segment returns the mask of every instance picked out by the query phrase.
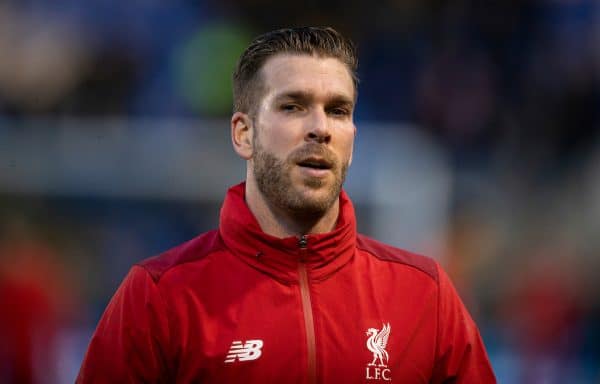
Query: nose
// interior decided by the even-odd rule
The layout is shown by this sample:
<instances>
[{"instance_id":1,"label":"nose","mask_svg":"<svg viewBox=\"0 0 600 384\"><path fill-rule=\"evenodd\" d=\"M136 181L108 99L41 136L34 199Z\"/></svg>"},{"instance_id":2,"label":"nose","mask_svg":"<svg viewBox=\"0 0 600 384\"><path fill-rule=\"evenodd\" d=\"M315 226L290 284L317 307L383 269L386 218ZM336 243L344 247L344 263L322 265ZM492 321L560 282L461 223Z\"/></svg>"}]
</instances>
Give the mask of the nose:
<instances>
[{"instance_id":1,"label":"nose","mask_svg":"<svg viewBox=\"0 0 600 384\"><path fill-rule=\"evenodd\" d=\"M307 122L307 132L305 137L306 141L312 141L316 142L320 144L328 144L331 140L331 133L327 114L324 110L320 109L314 109L310 115L310 118Z\"/></svg>"}]
</instances>

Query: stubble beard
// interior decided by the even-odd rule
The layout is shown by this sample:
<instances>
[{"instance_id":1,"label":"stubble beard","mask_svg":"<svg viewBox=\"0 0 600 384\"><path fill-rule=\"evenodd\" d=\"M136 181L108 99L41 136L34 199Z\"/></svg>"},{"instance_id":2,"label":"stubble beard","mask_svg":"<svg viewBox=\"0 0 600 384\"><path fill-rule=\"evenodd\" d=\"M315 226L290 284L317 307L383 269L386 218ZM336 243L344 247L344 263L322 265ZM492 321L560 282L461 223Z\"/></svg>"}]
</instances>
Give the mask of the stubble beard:
<instances>
[{"instance_id":1,"label":"stubble beard","mask_svg":"<svg viewBox=\"0 0 600 384\"><path fill-rule=\"evenodd\" d=\"M339 197L344 180L346 176L348 165L340 163L336 156L320 144L310 143L294 151L286 159L281 160L263 147L255 135L253 139L254 146L253 167L253 173L258 188L268 204L299 219L316 219L323 216ZM298 160L311 155L317 155L325 158L333 164L332 170L334 177L334 181L328 188L326 193L318 197L307 196L293 184L291 173ZM311 189L321 189L329 180L315 177L303 179L303 187Z\"/></svg>"}]
</instances>

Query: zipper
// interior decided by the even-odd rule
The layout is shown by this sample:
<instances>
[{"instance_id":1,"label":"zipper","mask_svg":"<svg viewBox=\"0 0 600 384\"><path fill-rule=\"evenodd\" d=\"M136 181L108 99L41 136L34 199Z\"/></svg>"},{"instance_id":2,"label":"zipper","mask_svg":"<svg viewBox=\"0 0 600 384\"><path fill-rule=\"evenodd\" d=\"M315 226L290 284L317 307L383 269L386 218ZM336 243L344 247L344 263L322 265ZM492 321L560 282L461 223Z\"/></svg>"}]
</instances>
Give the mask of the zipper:
<instances>
[{"instance_id":1,"label":"zipper","mask_svg":"<svg viewBox=\"0 0 600 384\"><path fill-rule=\"evenodd\" d=\"M314 324L310 292L308 273L305 258L307 251L308 240L306 235L302 235L297 242L300 249L300 261L298 266L300 289L302 301L302 306L304 317L307 344L308 358L308 383L316 383L316 346Z\"/></svg>"}]
</instances>

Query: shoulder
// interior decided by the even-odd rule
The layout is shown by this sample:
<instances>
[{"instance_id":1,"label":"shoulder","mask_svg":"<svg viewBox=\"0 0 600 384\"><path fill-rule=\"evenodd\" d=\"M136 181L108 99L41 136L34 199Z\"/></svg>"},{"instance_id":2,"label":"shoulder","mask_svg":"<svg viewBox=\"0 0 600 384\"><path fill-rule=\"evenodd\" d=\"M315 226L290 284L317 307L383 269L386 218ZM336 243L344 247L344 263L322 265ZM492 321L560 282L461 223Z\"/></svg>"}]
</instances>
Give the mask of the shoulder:
<instances>
[{"instance_id":1,"label":"shoulder","mask_svg":"<svg viewBox=\"0 0 600 384\"><path fill-rule=\"evenodd\" d=\"M146 270L155 282L158 282L163 275L168 271L178 266L186 263L199 262L211 254L224 249L223 244L217 230L213 230L202 234L188 241L158 255L151 257L136 264L138 266Z\"/></svg>"},{"instance_id":2,"label":"shoulder","mask_svg":"<svg viewBox=\"0 0 600 384\"><path fill-rule=\"evenodd\" d=\"M419 272L426 274L436 282L439 282L439 268L436 261L428 257L414 253L383 243L361 234L357 235L357 248L373 256L382 261L401 264L409 267Z\"/></svg>"}]
</instances>

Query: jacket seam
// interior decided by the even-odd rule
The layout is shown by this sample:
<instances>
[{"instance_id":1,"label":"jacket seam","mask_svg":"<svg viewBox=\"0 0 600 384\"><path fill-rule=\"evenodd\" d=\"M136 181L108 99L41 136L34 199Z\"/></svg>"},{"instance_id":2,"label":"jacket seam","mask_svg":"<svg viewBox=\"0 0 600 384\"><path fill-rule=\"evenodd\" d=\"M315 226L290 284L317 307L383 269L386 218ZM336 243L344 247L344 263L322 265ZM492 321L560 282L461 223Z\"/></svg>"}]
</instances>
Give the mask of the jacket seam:
<instances>
[{"instance_id":1,"label":"jacket seam","mask_svg":"<svg viewBox=\"0 0 600 384\"><path fill-rule=\"evenodd\" d=\"M160 272L156 278L154 278L153 274L148 266L144 264L140 263L134 264L144 269L150 276L153 281L158 285L161 279L168 273L180 266L190 263L202 261L207 259L214 254L220 251L226 251L226 248L221 248L214 249L200 257L196 259L183 261L183 262L172 265L165 269L164 271Z\"/></svg>"},{"instance_id":2,"label":"jacket seam","mask_svg":"<svg viewBox=\"0 0 600 384\"><path fill-rule=\"evenodd\" d=\"M161 302L167 313L167 323L169 335L168 345L169 345L170 352L174 352L173 337L173 330L175 329L173 325L174 318L173 316L173 312L164 296L161 288L158 281L154 280L150 271L143 266L137 264L137 266L141 267L150 278L156 289L159 298ZM170 372L171 369L175 369L174 361L169 361L162 350L164 362L167 366L163 368L168 372L162 372L168 376L175 372Z\"/></svg>"},{"instance_id":3,"label":"jacket seam","mask_svg":"<svg viewBox=\"0 0 600 384\"><path fill-rule=\"evenodd\" d=\"M380 257L372 251L368 249L363 248L357 245L357 249L358 249L367 253L378 259L383 261L390 262L403 265L409 267L418 271L426 275L431 279L436 282L439 287L439 277L432 276L431 274L421 268L410 263L405 262L400 260L389 259L385 259ZM436 275L440 276L437 270L437 264L434 260L434 264L436 265Z\"/></svg>"}]
</instances>

